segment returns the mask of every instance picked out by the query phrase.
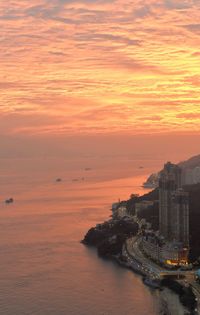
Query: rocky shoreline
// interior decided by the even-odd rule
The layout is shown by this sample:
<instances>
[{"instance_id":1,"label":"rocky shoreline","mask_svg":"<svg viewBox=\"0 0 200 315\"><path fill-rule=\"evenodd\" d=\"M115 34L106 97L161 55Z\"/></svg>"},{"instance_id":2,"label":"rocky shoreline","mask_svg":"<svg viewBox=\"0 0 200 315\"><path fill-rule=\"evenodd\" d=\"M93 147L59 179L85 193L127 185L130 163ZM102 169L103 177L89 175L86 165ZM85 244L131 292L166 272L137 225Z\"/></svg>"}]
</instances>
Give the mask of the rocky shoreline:
<instances>
[{"instance_id":1,"label":"rocky shoreline","mask_svg":"<svg viewBox=\"0 0 200 315\"><path fill-rule=\"evenodd\" d=\"M91 228L86 234L84 239L80 242L88 246L92 246L97 248L98 255L101 257L111 259L117 262L122 267L130 269L136 273L145 276L145 272L138 267L137 261L130 263L127 259L125 255L123 255L123 251L125 243L128 238L136 236L139 228L137 223L132 220L127 218L123 219L111 219L101 224L97 224L96 227ZM174 280L163 280L160 285L167 288L179 296L180 301L187 311L185 314L190 315L197 314L195 313L196 303L195 296L190 288L184 288L181 284ZM169 311L165 304L165 312L163 308L161 314L165 314L167 315L174 313Z\"/></svg>"},{"instance_id":2,"label":"rocky shoreline","mask_svg":"<svg viewBox=\"0 0 200 315\"><path fill-rule=\"evenodd\" d=\"M91 246L96 246L99 256L106 257L110 258L112 256L114 257L122 254L122 248L124 243L126 239L137 234L138 230L138 224L130 220L116 219L112 219L101 224L97 224L96 227L91 228L87 233L84 238L81 242L86 245Z\"/></svg>"}]
</instances>

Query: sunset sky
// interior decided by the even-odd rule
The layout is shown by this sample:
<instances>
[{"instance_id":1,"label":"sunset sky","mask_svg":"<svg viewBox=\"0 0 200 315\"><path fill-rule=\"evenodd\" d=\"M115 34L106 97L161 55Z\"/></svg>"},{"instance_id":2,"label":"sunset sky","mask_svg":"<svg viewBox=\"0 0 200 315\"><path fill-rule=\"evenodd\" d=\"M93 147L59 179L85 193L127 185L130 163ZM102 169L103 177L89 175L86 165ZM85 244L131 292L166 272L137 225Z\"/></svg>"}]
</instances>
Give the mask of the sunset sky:
<instances>
[{"instance_id":1,"label":"sunset sky","mask_svg":"<svg viewBox=\"0 0 200 315\"><path fill-rule=\"evenodd\" d=\"M2 137L24 135L32 137L40 136L114 134L126 135L165 134L179 134L196 135L200 133L200 0L133 0L81 0L10 0L0 2L0 35L1 39L0 52L0 94L0 133Z\"/></svg>"}]
</instances>

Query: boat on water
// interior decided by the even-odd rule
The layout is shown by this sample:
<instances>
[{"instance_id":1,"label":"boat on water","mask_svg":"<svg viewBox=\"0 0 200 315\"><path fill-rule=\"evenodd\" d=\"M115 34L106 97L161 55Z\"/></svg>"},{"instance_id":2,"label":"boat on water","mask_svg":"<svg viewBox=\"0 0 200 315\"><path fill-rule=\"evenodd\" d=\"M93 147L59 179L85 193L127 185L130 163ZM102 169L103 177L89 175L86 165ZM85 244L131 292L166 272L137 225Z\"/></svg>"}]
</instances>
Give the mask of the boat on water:
<instances>
[{"instance_id":1,"label":"boat on water","mask_svg":"<svg viewBox=\"0 0 200 315\"><path fill-rule=\"evenodd\" d=\"M14 199L12 198L8 198L10 199L6 199L5 202L6 204L10 204L14 202Z\"/></svg>"},{"instance_id":2,"label":"boat on water","mask_svg":"<svg viewBox=\"0 0 200 315\"><path fill-rule=\"evenodd\" d=\"M146 284L146 285L151 287L155 289L161 289L161 285L159 280L157 279L150 278L148 277L144 277L143 280L144 284Z\"/></svg>"}]
</instances>

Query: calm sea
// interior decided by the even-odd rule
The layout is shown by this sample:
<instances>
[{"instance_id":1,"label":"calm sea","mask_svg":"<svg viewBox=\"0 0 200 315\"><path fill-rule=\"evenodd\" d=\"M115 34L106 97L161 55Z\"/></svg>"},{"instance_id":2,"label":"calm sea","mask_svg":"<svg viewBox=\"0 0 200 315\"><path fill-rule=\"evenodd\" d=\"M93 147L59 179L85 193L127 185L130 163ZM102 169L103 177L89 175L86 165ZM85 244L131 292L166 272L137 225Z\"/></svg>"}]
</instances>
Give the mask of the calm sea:
<instances>
[{"instance_id":1,"label":"calm sea","mask_svg":"<svg viewBox=\"0 0 200 315\"><path fill-rule=\"evenodd\" d=\"M130 271L120 267L115 263L98 258L95 249L84 247L80 242L89 228L107 219L111 213L111 204L119 199L127 199L131 193L144 193L141 185L147 175L161 167L163 161L147 158L121 157L103 156L94 160L90 157L70 159L1 159L0 174L0 314L5 315L131 315L152 315L157 314L158 297L142 283L141 278ZM4 200L11 197L16 201L9 205L4 204ZM61 178L62 182L56 182L56 178Z\"/></svg>"}]
</instances>

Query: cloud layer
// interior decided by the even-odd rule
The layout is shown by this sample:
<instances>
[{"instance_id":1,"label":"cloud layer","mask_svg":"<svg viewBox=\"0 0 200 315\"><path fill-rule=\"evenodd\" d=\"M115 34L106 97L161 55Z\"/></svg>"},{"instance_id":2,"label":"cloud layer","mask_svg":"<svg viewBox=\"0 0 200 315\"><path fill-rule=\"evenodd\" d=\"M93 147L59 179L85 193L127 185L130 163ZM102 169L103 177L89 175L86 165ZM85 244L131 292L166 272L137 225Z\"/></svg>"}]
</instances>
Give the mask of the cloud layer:
<instances>
[{"instance_id":1,"label":"cloud layer","mask_svg":"<svg viewBox=\"0 0 200 315\"><path fill-rule=\"evenodd\" d=\"M75 134L114 133L137 134L162 133L196 133L200 131L200 46L200 2L196 0L132 0L79 0L32 0L13 0L6 3L0 2L0 58L1 62L0 73L0 134Z\"/></svg>"}]
</instances>

